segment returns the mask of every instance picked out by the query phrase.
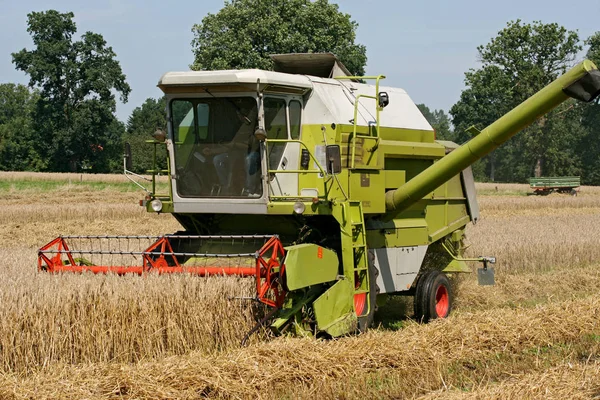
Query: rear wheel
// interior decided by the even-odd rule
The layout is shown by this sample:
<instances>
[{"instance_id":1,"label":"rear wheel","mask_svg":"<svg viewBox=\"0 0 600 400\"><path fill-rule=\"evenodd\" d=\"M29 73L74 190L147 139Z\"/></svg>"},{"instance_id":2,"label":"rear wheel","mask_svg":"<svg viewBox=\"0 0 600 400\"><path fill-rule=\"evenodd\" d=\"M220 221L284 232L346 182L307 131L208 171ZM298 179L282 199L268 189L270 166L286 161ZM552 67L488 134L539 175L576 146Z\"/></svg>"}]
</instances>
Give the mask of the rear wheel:
<instances>
[{"instance_id":1,"label":"rear wheel","mask_svg":"<svg viewBox=\"0 0 600 400\"><path fill-rule=\"evenodd\" d=\"M437 270L432 270L422 275L417 283L414 301L415 320L425 323L433 319L440 318L446 318L451 312L453 299L450 282L447 275Z\"/></svg>"}]
</instances>

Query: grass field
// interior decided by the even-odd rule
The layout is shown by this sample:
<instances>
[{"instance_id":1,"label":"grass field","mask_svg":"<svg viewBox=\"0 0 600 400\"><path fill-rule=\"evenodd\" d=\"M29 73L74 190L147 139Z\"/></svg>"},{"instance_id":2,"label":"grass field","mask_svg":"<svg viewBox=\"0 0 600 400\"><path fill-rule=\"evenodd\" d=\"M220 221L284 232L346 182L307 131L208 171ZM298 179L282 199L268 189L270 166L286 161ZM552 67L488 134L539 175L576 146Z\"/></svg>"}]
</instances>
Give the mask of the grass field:
<instances>
[{"instance_id":1,"label":"grass field","mask_svg":"<svg viewBox=\"0 0 600 400\"><path fill-rule=\"evenodd\" d=\"M600 188L583 187L578 196L552 195L544 197L527 196L528 185L478 184L481 220L467 231L470 255L496 255L496 287L479 287L473 274L457 280L455 309L448 319L423 325L411 321L411 301L396 298L384 308L379 327L366 334L328 341L311 339L253 337L250 346L241 349L240 340L253 324L249 303L229 298L252 293L252 280L179 276L126 277L79 275L52 276L35 271L36 249L60 234L155 234L173 232L180 228L170 215L149 215L136 203L144 195L120 176L0 173L0 221L2 228L0 283L0 399L225 398L482 398L556 398L600 398L600 234Z\"/></svg>"}]
</instances>

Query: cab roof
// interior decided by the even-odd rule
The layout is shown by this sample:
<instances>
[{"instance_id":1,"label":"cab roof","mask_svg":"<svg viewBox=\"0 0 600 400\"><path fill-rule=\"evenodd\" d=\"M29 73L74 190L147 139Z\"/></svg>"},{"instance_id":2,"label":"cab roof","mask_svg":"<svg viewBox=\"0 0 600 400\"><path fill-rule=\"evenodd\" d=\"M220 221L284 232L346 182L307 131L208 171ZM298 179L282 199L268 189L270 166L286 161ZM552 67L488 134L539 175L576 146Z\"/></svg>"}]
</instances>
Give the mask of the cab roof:
<instances>
[{"instance_id":1,"label":"cab roof","mask_svg":"<svg viewBox=\"0 0 600 400\"><path fill-rule=\"evenodd\" d=\"M268 85L299 88L305 90L309 90L313 88L311 80L306 76L254 69L248 69L244 70L199 71L171 72L166 72L160 79L158 83L158 87L165 92L172 86L200 86L223 85L247 85L252 84L256 85L259 80L261 85Z\"/></svg>"}]
</instances>

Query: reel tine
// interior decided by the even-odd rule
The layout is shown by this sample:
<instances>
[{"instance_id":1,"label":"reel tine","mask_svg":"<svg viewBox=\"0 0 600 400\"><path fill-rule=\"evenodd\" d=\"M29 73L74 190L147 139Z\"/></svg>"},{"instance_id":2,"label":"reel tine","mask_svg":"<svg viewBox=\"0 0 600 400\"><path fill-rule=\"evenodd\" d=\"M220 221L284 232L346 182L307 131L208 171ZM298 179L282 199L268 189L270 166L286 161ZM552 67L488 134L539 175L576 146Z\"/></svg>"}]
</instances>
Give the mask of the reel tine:
<instances>
[{"instance_id":1,"label":"reel tine","mask_svg":"<svg viewBox=\"0 0 600 400\"><path fill-rule=\"evenodd\" d=\"M111 272L119 274L134 273L142 275L147 269L149 261L158 273L184 272L203 276L214 275L256 276L255 255L258 250L255 244L261 242L267 243L274 237L266 235L174 235L152 236L118 236L114 235L96 236L61 236L41 248L39 254L39 263L47 263L49 258L54 258L52 271L107 273ZM54 243L64 243L64 250L61 246L56 250L51 247ZM67 265L59 260L64 256L70 259ZM77 260L72 259L73 254L78 255ZM169 271L170 267L177 268ZM136 250L134 244L138 245Z\"/></svg>"}]
</instances>

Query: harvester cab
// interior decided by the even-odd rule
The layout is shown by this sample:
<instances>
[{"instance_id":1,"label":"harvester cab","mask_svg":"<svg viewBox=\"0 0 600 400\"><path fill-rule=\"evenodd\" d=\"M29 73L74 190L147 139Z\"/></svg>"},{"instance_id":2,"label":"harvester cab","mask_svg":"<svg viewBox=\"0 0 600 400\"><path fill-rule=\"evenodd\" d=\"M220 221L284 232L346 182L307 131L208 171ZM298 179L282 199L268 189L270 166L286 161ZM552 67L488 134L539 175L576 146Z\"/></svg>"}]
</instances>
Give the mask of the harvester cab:
<instances>
[{"instance_id":1,"label":"harvester cab","mask_svg":"<svg viewBox=\"0 0 600 400\"><path fill-rule=\"evenodd\" d=\"M485 264L480 276L481 283L493 283L492 257L464 258L464 227L480 217L470 165L570 96L589 101L600 92L600 75L591 61L580 64L484 130L463 146L436 140L435 132L403 89L381 86L385 76L352 76L332 54L290 54L273 56L275 71L245 70L169 72L157 83L167 98L168 131L155 135L154 146L167 146L168 164L152 169L152 185L143 203L150 213L171 213L186 230L173 235L146 237L140 250L122 249L128 237L61 237L39 250L39 269L51 271L71 271L157 273L187 272L202 275L233 275L254 277L256 284L256 299L272 309L261 322L277 333L290 330L298 334L324 333L334 337L368 328L379 303L387 295L414 295L415 318L424 321L448 316L452 307L452 289L447 274L472 271L465 261L480 261ZM156 175L168 175L168 185L162 193L157 188ZM107 242L91 251L81 249L93 239ZM141 256L143 265L127 264L127 256Z\"/></svg>"}]
</instances>

